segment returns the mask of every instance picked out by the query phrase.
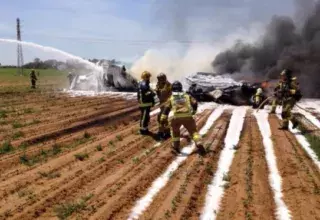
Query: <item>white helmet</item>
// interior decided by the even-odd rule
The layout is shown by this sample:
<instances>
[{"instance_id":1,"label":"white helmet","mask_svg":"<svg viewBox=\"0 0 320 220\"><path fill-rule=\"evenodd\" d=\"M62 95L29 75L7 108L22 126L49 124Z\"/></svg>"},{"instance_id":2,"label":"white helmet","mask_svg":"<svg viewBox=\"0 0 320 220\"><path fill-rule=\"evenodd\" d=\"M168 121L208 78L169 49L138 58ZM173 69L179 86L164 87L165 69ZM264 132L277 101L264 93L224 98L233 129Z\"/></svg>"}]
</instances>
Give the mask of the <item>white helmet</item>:
<instances>
[{"instance_id":1,"label":"white helmet","mask_svg":"<svg viewBox=\"0 0 320 220\"><path fill-rule=\"evenodd\" d=\"M261 88L258 88L257 91L257 95L263 94L261 93L263 92Z\"/></svg>"}]
</instances>

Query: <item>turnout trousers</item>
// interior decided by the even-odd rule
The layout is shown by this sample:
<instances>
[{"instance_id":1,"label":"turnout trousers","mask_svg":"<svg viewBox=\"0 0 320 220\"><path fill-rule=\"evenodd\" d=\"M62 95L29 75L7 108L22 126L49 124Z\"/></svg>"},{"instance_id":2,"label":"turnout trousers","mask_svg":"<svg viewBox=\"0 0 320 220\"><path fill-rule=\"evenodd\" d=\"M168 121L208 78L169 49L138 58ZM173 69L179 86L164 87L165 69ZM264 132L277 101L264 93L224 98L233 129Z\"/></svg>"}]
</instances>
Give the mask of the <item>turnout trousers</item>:
<instances>
[{"instance_id":1,"label":"turnout trousers","mask_svg":"<svg viewBox=\"0 0 320 220\"><path fill-rule=\"evenodd\" d=\"M144 133L148 132L148 127L150 120L150 115L151 107L140 107L141 114L140 119L140 133Z\"/></svg>"},{"instance_id":2,"label":"turnout trousers","mask_svg":"<svg viewBox=\"0 0 320 220\"><path fill-rule=\"evenodd\" d=\"M36 87L36 80L31 80L31 88L35 89Z\"/></svg>"},{"instance_id":3,"label":"turnout trousers","mask_svg":"<svg viewBox=\"0 0 320 220\"><path fill-rule=\"evenodd\" d=\"M168 119L167 119L162 122L160 122L161 115L162 115L165 109L165 106L161 106L163 107L160 107L160 113L159 113L157 118L158 124L158 132L162 134L170 134L170 128L169 124Z\"/></svg>"},{"instance_id":4,"label":"turnout trousers","mask_svg":"<svg viewBox=\"0 0 320 220\"><path fill-rule=\"evenodd\" d=\"M173 148L178 149L180 148L180 127L183 126L185 127L192 139L195 143L198 146L200 143L200 137L198 133L197 132L196 124L194 119L193 117L189 117L177 118L173 117L170 122L171 127L171 131L172 143Z\"/></svg>"},{"instance_id":5,"label":"turnout trousers","mask_svg":"<svg viewBox=\"0 0 320 220\"><path fill-rule=\"evenodd\" d=\"M282 115L281 113L282 119L282 127L288 127L290 121L294 124L298 123L297 122L297 120L294 115L293 113L292 115L292 110L296 102L293 98L289 98L291 99L285 100L283 101L282 108Z\"/></svg>"}]
</instances>

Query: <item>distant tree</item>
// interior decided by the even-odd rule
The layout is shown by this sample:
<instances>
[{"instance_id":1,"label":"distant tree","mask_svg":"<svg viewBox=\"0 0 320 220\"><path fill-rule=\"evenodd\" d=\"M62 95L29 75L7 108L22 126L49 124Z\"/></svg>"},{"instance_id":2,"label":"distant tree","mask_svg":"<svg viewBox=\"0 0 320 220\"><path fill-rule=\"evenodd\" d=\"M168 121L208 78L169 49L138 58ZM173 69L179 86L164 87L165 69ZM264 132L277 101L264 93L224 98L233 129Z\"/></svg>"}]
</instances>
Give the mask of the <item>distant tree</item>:
<instances>
[{"instance_id":1,"label":"distant tree","mask_svg":"<svg viewBox=\"0 0 320 220\"><path fill-rule=\"evenodd\" d=\"M40 63L41 61L41 59L39 58L35 58L34 61L34 63Z\"/></svg>"}]
</instances>

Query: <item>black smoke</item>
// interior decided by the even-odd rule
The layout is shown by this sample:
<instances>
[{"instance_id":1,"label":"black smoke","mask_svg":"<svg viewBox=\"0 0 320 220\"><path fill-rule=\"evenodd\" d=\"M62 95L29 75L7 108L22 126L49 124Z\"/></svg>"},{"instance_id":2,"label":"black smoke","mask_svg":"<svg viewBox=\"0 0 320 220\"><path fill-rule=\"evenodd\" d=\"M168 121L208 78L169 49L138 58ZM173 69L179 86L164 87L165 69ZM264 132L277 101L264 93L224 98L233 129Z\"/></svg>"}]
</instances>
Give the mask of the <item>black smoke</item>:
<instances>
[{"instance_id":1,"label":"black smoke","mask_svg":"<svg viewBox=\"0 0 320 220\"><path fill-rule=\"evenodd\" d=\"M260 40L254 44L247 44L240 41L236 42L234 46L227 50L217 55L212 64L217 73L240 73L244 74L248 73L253 74L260 79L277 79L281 71L285 68L289 68L293 70L298 79L302 91L305 97L320 97L320 3L316 2L313 8L311 7L303 20L295 21L291 18L286 16L273 16L266 29L264 34Z\"/></svg>"}]
</instances>

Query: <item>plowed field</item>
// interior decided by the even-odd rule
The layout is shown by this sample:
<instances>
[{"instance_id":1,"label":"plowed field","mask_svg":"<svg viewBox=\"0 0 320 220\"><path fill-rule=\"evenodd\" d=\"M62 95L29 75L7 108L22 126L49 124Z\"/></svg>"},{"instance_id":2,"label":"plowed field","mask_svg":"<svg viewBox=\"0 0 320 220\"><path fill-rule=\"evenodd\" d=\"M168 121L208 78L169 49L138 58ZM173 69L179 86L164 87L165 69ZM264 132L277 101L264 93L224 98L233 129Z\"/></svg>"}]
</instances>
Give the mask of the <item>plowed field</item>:
<instances>
[{"instance_id":1,"label":"plowed field","mask_svg":"<svg viewBox=\"0 0 320 220\"><path fill-rule=\"evenodd\" d=\"M283 131L278 129L281 121L280 115L269 115L267 109L257 113L248 107L221 106L213 104L201 104L195 118L207 152L206 156L200 156L193 143L188 140L186 131L182 128L181 154L175 155L170 151L171 140L159 142L155 135L145 136L139 135L139 110L135 99L115 94L88 97L82 96L73 97L64 93L28 93L23 95L1 94L0 107L0 219L152 219L269 219L295 219L320 220L320 162L317 154L320 150L318 119L320 109L313 108L308 115L298 109L296 114L301 124L300 130ZM157 107L154 107L149 128L153 133L157 133Z\"/></svg>"}]
</instances>

